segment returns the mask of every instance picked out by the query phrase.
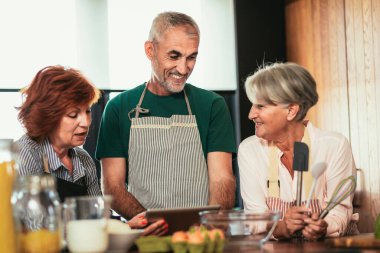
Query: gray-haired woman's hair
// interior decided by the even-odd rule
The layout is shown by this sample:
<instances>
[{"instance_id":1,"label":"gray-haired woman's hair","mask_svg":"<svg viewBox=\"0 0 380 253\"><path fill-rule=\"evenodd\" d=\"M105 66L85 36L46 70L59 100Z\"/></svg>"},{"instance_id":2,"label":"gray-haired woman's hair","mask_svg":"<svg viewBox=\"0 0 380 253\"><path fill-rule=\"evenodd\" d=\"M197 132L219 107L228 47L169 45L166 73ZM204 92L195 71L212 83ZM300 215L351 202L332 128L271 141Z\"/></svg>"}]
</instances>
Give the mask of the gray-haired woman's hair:
<instances>
[{"instance_id":1,"label":"gray-haired woman's hair","mask_svg":"<svg viewBox=\"0 0 380 253\"><path fill-rule=\"evenodd\" d=\"M245 82L245 87L247 95L251 102L255 104L257 100L262 100L270 104L287 104L294 103L300 105L300 110L295 119L299 121L304 119L309 109L317 103L318 99L318 94L316 88L316 82L310 73L304 68L297 64L288 62L290 63L274 63L269 65L265 65L261 67L252 75L247 78Z\"/></svg>"},{"instance_id":2,"label":"gray-haired woman's hair","mask_svg":"<svg viewBox=\"0 0 380 253\"><path fill-rule=\"evenodd\" d=\"M178 26L183 26L188 25L195 29L196 33L193 35L200 36L200 31L198 26L196 22L189 16L183 13L175 12L164 12L159 14L158 14L153 21L152 24L149 34L148 40L150 41L154 41L159 39L159 38L167 29ZM187 31L190 33L194 33L194 31Z\"/></svg>"}]
</instances>

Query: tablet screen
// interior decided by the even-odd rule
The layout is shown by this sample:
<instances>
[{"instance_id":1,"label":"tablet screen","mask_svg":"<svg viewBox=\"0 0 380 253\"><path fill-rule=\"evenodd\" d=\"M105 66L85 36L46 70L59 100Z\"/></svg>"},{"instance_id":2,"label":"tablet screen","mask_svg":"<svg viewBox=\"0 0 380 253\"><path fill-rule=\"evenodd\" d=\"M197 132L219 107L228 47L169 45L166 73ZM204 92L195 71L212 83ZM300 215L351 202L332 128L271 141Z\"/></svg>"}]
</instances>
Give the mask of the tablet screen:
<instances>
[{"instance_id":1,"label":"tablet screen","mask_svg":"<svg viewBox=\"0 0 380 253\"><path fill-rule=\"evenodd\" d=\"M164 219L168 225L168 233L169 235L177 231L186 231L193 225L200 225L200 219L199 212L201 211L216 210L220 210L220 205L208 205L210 206L205 206L186 208L181 208L159 209L151 209L146 211L146 217L149 223L152 223L162 218Z\"/></svg>"}]
</instances>

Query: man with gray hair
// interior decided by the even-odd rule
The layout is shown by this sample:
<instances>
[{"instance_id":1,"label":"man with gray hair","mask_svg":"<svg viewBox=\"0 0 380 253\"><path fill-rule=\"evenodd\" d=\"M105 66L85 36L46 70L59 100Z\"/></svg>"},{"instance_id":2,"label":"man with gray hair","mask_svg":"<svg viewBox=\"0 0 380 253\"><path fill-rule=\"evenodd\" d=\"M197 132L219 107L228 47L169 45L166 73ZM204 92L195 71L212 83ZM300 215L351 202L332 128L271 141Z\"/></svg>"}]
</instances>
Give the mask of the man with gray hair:
<instances>
[{"instance_id":1,"label":"man with gray hair","mask_svg":"<svg viewBox=\"0 0 380 253\"><path fill-rule=\"evenodd\" d=\"M175 12L165 12L158 15L153 21L148 40L144 44L146 55L151 62L151 75L148 81L113 98L107 105L101 123L96 155L101 160L103 193L113 195L114 199L112 208L127 219L148 209L157 208L193 207L211 204L218 204L225 209L233 208L236 186L232 168L232 155L236 150L231 118L224 99L215 93L194 86L186 82L195 66L200 38L199 28L194 20L186 14Z\"/></svg>"}]
</instances>

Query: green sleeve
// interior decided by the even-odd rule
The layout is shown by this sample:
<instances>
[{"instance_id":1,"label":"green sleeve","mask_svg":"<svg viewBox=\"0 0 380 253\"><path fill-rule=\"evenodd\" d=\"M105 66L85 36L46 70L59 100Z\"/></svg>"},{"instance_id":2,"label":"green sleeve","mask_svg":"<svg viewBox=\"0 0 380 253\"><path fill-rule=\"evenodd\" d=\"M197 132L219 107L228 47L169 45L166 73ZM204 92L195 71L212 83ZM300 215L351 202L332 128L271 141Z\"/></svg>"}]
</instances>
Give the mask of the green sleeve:
<instances>
[{"instance_id":1,"label":"green sleeve","mask_svg":"<svg viewBox=\"0 0 380 253\"><path fill-rule=\"evenodd\" d=\"M100 159L104 157L127 157L125 152L128 152L124 149L122 141L120 125L121 107L121 96L119 95L114 98L110 100L107 104L102 116L101 125L100 123L99 133L96 152L96 158Z\"/></svg>"},{"instance_id":2,"label":"green sleeve","mask_svg":"<svg viewBox=\"0 0 380 253\"><path fill-rule=\"evenodd\" d=\"M209 131L207 138L207 152L220 151L227 152L236 153L236 145L233 128L232 122L231 118L230 113L223 97L219 97L214 100L212 106L210 122Z\"/></svg>"}]
</instances>

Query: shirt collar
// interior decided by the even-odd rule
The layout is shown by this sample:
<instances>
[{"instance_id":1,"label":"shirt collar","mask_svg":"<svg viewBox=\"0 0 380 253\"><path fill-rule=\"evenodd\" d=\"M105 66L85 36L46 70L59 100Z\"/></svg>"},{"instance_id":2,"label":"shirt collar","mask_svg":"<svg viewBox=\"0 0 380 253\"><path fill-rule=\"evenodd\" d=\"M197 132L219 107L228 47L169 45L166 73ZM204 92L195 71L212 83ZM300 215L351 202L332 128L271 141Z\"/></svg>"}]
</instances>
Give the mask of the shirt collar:
<instances>
[{"instance_id":1,"label":"shirt collar","mask_svg":"<svg viewBox=\"0 0 380 253\"><path fill-rule=\"evenodd\" d=\"M59 169L61 166L65 167L63 163L60 160L57 154L54 150L51 144L48 139L47 137L46 139L42 141L41 145L42 151L42 153L46 155L48 159L49 170L51 171L55 171ZM74 148L70 148L68 151L69 155L72 159L73 163L73 175L74 179L77 178L84 176L84 169L80 160L77 152Z\"/></svg>"}]
</instances>

